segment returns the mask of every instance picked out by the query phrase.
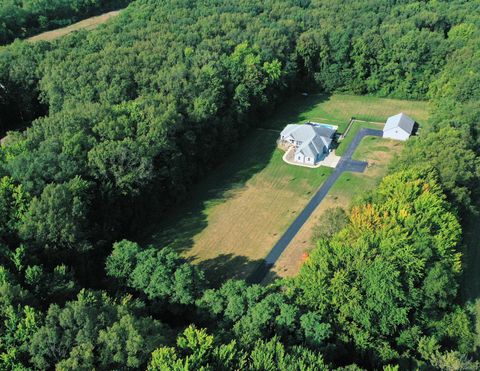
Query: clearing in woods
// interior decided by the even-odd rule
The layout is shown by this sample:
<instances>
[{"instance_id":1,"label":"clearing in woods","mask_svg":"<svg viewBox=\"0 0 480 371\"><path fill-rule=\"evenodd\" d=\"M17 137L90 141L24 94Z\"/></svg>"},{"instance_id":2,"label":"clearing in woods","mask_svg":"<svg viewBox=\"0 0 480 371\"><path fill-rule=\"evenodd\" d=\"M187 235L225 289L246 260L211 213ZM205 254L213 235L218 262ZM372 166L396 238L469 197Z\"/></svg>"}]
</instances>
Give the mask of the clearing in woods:
<instances>
[{"instance_id":1,"label":"clearing in woods","mask_svg":"<svg viewBox=\"0 0 480 371\"><path fill-rule=\"evenodd\" d=\"M120 14L121 10L116 10L86 19L65 27L49 31L44 32L26 39L31 42L40 41L50 41L66 35L74 31L81 30L81 29L90 30L95 28L104 23L110 19Z\"/></svg>"},{"instance_id":2,"label":"clearing in woods","mask_svg":"<svg viewBox=\"0 0 480 371\"><path fill-rule=\"evenodd\" d=\"M312 169L289 165L282 161L283 152L275 147L280 130L288 123L300 123L309 120L338 125L340 133L346 128L351 117L373 121L384 121L388 116L404 111L422 124L427 118L427 103L336 94L331 96L317 95L295 97L285 102L270 119L257 125L262 129L251 130L249 134L225 161L191 190L189 199L165 216L163 221L147 232L145 241L160 247L171 245L188 259L204 268L208 277L215 286L230 278L246 278L252 273L317 190L331 173L332 169L323 167ZM338 180L327 197L284 252L269 278L296 274L301 262L301 254L311 246L309 236L317 218L330 206L348 207L352 199L375 187L386 172L388 162L401 148L403 143L378 138L366 137L355 152L354 159L369 160L371 165L364 174L345 173ZM346 138L355 135L355 129L350 131Z\"/></svg>"}]
</instances>

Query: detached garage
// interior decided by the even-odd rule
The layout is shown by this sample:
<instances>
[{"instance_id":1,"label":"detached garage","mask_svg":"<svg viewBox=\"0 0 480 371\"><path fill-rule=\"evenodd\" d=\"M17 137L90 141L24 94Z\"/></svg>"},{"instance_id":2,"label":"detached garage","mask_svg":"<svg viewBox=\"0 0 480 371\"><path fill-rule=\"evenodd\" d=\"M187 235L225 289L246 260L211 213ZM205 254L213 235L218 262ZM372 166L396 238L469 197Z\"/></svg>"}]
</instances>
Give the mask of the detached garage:
<instances>
[{"instance_id":1,"label":"detached garage","mask_svg":"<svg viewBox=\"0 0 480 371\"><path fill-rule=\"evenodd\" d=\"M389 117L384 127L383 133L383 137L393 139L400 140L404 141L408 139L412 133L414 127L415 121L405 114L401 113L394 116Z\"/></svg>"}]
</instances>

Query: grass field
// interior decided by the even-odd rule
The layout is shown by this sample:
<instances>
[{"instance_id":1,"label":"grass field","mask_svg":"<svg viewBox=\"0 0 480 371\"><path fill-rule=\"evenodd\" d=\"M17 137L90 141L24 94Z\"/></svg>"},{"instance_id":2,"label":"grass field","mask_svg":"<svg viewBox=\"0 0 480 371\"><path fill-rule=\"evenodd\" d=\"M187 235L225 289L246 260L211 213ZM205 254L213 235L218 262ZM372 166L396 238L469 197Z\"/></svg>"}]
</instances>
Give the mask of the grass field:
<instances>
[{"instance_id":1,"label":"grass field","mask_svg":"<svg viewBox=\"0 0 480 371\"><path fill-rule=\"evenodd\" d=\"M308 120L338 125L340 134L344 131L352 117L361 120L376 122L384 122L390 116L402 112L406 113L418 122L421 127L427 123L428 115L428 103L420 101L385 99L367 96L359 96L339 94L328 96L320 94L313 94L305 97L300 95L285 102L275 114L275 118L266 123L266 127L281 129L287 124L292 123L301 123Z\"/></svg>"},{"instance_id":2,"label":"grass field","mask_svg":"<svg viewBox=\"0 0 480 371\"><path fill-rule=\"evenodd\" d=\"M374 129L383 130L384 123L378 122L364 122L354 121L347 135L340 142L338 146L335 151L337 155L342 156L355 136L360 130L362 128L369 128Z\"/></svg>"},{"instance_id":3,"label":"grass field","mask_svg":"<svg viewBox=\"0 0 480 371\"><path fill-rule=\"evenodd\" d=\"M118 9L117 11L113 11L89 18L73 24L69 26L45 32L42 33L29 38L27 40L32 42L39 41L50 41L66 35L74 31L83 29L90 30L95 28L104 23L110 19L118 15L120 12Z\"/></svg>"},{"instance_id":4,"label":"grass field","mask_svg":"<svg viewBox=\"0 0 480 371\"><path fill-rule=\"evenodd\" d=\"M208 278L216 285L228 278L246 278L258 265L332 171L323 167L312 169L288 165L282 161L283 152L276 148L277 130L281 130L287 123L298 123L311 120L339 125L340 130L344 130L352 116L381 120L392 114L404 111L420 122L427 119L425 103L343 95L296 97L286 102L267 120L261 123L261 127L275 130L252 130L230 158L192 189L190 198L182 205L165 217L166 221L155 227L147 241L160 247L170 245L186 257L206 270ZM390 159L401 147L402 143L365 138L354 156L361 158L367 155L371 165L364 174L344 174L335 185L331 193L315 212L317 216L329 206L340 205L347 207L353 198L373 188L386 171L386 167ZM294 240L281 257L283 268L275 270L281 276L294 274L298 269L300 259L296 255L304 252ZM297 237L306 241L316 218L311 218ZM347 138L356 132L352 129Z\"/></svg>"},{"instance_id":5,"label":"grass field","mask_svg":"<svg viewBox=\"0 0 480 371\"><path fill-rule=\"evenodd\" d=\"M159 226L151 242L158 246L170 245L207 270L208 277L214 284L224 281L227 277L246 278L258 265L280 236L306 204L316 190L333 170L328 168L311 169L288 165L282 161L283 152L276 148L277 133L269 131L255 130L240 146L234 155L191 191L191 198L179 209L167 217L170 221Z\"/></svg>"}]
</instances>

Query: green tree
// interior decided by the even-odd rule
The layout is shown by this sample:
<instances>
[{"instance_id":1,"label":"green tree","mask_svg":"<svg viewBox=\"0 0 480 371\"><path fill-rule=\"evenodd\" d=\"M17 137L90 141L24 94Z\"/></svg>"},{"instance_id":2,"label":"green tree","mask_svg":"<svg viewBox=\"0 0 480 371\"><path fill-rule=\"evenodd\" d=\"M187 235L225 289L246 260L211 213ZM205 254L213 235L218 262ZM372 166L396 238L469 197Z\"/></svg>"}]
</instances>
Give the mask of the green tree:
<instances>
[{"instance_id":1,"label":"green tree","mask_svg":"<svg viewBox=\"0 0 480 371\"><path fill-rule=\"evenodd\" d=\"M161 344L165 342L166 329L161 323L150 318L137 318L130 314L126 314L105 330L100 330L98 338L98 345L100 349L100 364L104 369L121 368L139 368L147 362L151 352Z\"/></svg>"},{"instance_id":2,"label":"green tree","mask_svg":"<svg viewBox=\"0 0 480 371\"><path fill-rule=\"evenodd\" d=\"M284 371L291 370L327 370L328 368L321 355L301 346L296 346L289 350L276 338L269 341L257 341L250 355L249 361L250 365L249 369L254 370L280 370Z\"/></svg>"},{"instance_id":3,"label":"green tree","mask_svg":"<svg viewBox=\"0 0 480 371\"><path fill-rule=\"evenodd\" d=\"M407 148L391 167L394 169L405 169L410 167L412 163L433 167L438 172L440 183L446 192L455 203L465 209L471 208L473 192L480 172L480 163L475 152L470 148L469 141L464 132L450 127L445 127L436 132L432 132L418 138L412 140L407 143ZM448 162L444 160L448 158Z\"/></svg>"},{"instance_id":4,"label":"green tree","mask_svg":"<svg viewBox=\"0 0 480 371\"><path fill-rule=\"evenodd\" d=\"M144 293L152 300L166 300L173 303L186 304L192 304L198 296L200 296L204 288L205 280L203 272L189 264L170 248L166 247L159 250L153 247L143 250L136 244L128 241L122 241L114 245L114 250L107 260L107 273L111 276L115 277L131 287Z\"/></svg>"},{"instance_id":5,"label":"green tree","mask_svg":"<svg viewBox=\"0 0 480 371\"><path fill-rule=\"evenodd\" d=\"M389 175L382 182L371 202L352 209L347 226L329 240L321 239L293 284L301 293L298 297L298 301L322 316L331 317L330 313L336 313L331 320L332 327L338 329L340 338L347 339L355 345L359 351L374 351L380 363L399 357L397 345L394 339L404 330L412 329L416 324L425 332L429 331L429 325L421 320L449 310L457 292L457 282L461 267L458 249L461 237L460 224L450 209L432 173L410 170ZM446 279L438 282L439 268Z\"/></svg>"},{"instance_id":6,"label":"green tree","mask_svg":"<svg viewBox=\"0 0 480 371\"><path fill-rule=\"evenodd\" d=\"M7 242L13 238L17 233L19 223L28 207L29 199L30 198L21 185L17 185L8 177L4 177L0 179L0 210L3 210L0 214L0 235L3 241Z\"/></svg>"},{"instance_id":7,"label":"green tree","mask_svg":"<svg viewBox=\"0 0 480 371\"><path fill-rule=\"evenodd\" d=\"M114 244L112 252L107 259L106 264L106 271L108 275L119 280L124 284L127 283L137 263L137 255L140 251L140 247L137 243L126 240L123 240Z\"/></svg>"},{"instance_id":8,"label":"green tree","mask_svg":"<svg viewBox=\"0 0 480 371\"><path fill-rule=\"evenodd\" d=\"M31 307L27 306L17 306L9 305L0 309L0 318L3 319L3 323L0 327L2 329L0 339L0 366L5 369L25 369L25 363L28 353L28 344L31 337L37 330L39 325L39 313Z\"/></svg>"},{"instance_id":9,"label":"green tree","mask_svg":"<svg viewBox=\"0 0 480 371\"><path fill-rule=\"evenodd\" d=\"M214 337L210 335L203 329L198 329L191 325L185 329L183 333L177 339L177 347L165 347L159 348L152 353L152 357L148 367L148 371L165 370L194 370L203 369L207 370L220 369L235 369L243 366L243 359L234 342L227 344L216 345L214 341Z\"/></svg>"},{"instance_id":10,"label":"green tree","mask_svg":"<svg viewBox=\"0 0 480 371\"><path fill-rule=\"evenodd\" d=\"M325 216L318 223L314 228L312 238L313 242L323 238L328 239L332 237L342 229L348 222L348 218L345 210L339 207L334 207L336 208L331 208L326 211Z\"/></svg>"},{"instance_id":11,"label":"green tree","mask_svg":"<svg viewBox=\"0 0 480 371\"><path fill-rule=\"evenodd\" d=\"M30 339L29 346L31 361L35 367L42 369L57 367L62 370L84 369L97 365L108 368L121 366L134 368L144 366L148 355L152 350L161 345L164 340L163 334L165 327L158 322L148 317L141 317L141 303L136 302L127 297L118 302L110 297L105 293L82 290L74 301L67 302L63 308L55 304L50 305L43 324L38 328Z\"/></svg>"},{"instance_id":12,"label":"green tree","mask_svg":"<svg viewBox=\"0 0 480 371\"><path fill-rule=\"evenodd\" d=\"M88 197L89 183L77 177L67 183L61 184L51 184L46 186L40 197L33 198L27 211L23 216L20 228L20 233L23 238L31 240L42 247L48 250L58 250L67 249L82 252L89 249L90 245L87 239L86 225L88 213L87 202L88 204Z\"/></svg>"}]
</instances>

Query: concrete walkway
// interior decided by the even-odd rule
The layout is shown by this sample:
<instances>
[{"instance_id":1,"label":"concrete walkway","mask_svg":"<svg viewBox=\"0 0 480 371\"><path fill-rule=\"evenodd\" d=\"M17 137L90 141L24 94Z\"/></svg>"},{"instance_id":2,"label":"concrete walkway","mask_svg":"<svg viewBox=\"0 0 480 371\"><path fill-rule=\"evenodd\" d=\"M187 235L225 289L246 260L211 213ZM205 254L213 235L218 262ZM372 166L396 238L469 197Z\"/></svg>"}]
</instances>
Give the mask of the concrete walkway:
<instances>
[{"instance_id":1,"label":"concrete walkway","mask_svg":"<svg viewBox=\"0 0 480 371\"><path fill-rule=\"evenodd\" d=\"M322 166L330 167L335 169L340 161L341 157L336 155L334 151L330 152L325 158L314 165L302 164L294 161L295 146L291 146L285 153L282 157L283 161L291 165L310 168L318 168Z\"/></svg>"},{"instance_id":2,"label":"concrete walkway","mask_svg":"<svg viewBox=\"0 0 480 371\"><path fill-rule=\"evenodd\" d=\"M260 283L301 228L316 208L322 201L330 189L342 173L347 171L352 172L356 172L363 173L367 166L367 162L356 161L351 158L355 150L365 136L375 136L380 137L384 134L382 130L378 130L362 128L356 135L350 144L334 171L318 190L309 202L273 247L264 260L263 264L248 278L249 283Z\"/></svg>"}]
</instances>

